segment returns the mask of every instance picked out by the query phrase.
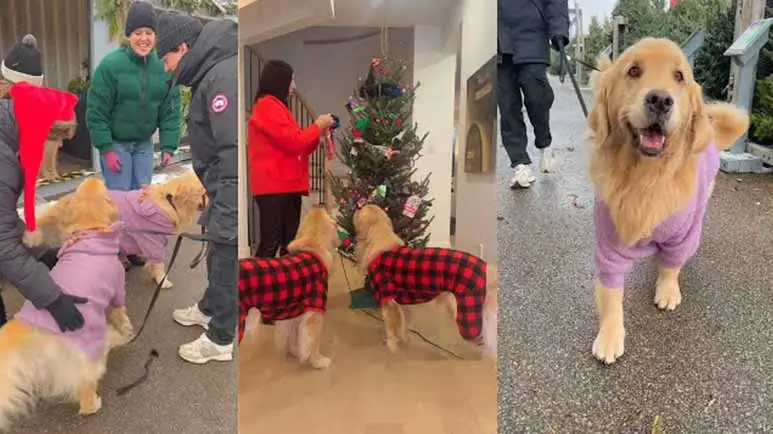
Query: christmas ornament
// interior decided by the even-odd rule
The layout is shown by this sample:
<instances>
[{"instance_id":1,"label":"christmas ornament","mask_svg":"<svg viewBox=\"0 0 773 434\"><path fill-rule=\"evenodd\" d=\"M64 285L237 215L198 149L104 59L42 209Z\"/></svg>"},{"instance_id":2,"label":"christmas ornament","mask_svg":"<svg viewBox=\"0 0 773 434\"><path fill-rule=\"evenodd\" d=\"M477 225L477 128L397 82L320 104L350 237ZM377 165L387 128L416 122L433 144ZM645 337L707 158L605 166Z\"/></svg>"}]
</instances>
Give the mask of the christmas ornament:
<instances>
[{"instance_id":1,"label":"christmas ornament","mask_svg":"<svg viewBox=\"0 0 773 434\"><path fill-rule=\"evenodd\" d=\"M403 215L404 215L412 219L416 214L422 202L418 196L412 195L406 201L404 205L403 211Z\"/></svg>"},{"instance_id":2,"label":"christmas ornament","mask_svg":"<svg viewBox=\"0 0 773 434\"><path fill-rule=\"evenodd\" d=\"M391 160L392 156L399 153L399 151L394 149L391 147L387 147L385 151L384 150L384 154L387 159L387 160Z\"/></svg>"},{"instance_id":3,"label":"christmas ornament","mask_svg":"<svg viewBox=\"0 0 773 434\"><path fill-rule=\"evenodd\" d=\"M380 185L373 191L371 195L371 199L376 198L383 198L386 196L387 192L387 186L385 185Z\"/></svg>"},{"instance_id":4,"label":"christmas ornament","mask_svg":"<svg viewBox=\"0 0 773 434\"><path fill-rule=\"evenodd\" d=\"M367 204L367 200L364 198L360 198L357 203L358 208L362 208L363 207Z\"/></svg>"},{"instance_id":5,"label":"christmas ornament","mask_svg":"<svg viewBox=\"0 0 773 434\"><path fill-rule=\"evenodd\" d=\"M342 244L346 247L348 248L352 246L352 240L349 238L345 238L347 239L342 240Z\"/></svg>"},{"instance_id":6,"label":"christmas ornament","mask_svg":"<svg viewBox=\"0 0 773 434\"><path fill-rule=\"evenodd\" d=\"M398 143L402 141L406 133L406 130L404 130L402 131L393 137L392 142L394 143Z\"/></svg>"},{"instance_id":7,"label":"christmas ornament","mask_svg":"<svg viewBox=\"0 0 773 434\"><path fill-rule=\"evenodd\" d=\"M350 152L351 155L356 157L359 153L359 152L355 146L352 146Z\"/></svg>"},{"instance_id":8,"label":"christmas ornament","mask_svg":"<svg viewBox=\"0 0 773 434\"><path fill-rule=\"evenodd\" d=\"M397 128L401 128L402 124L402 123L401 119L397 118L399 119L396 119L394 123Z\"/></svg>"},{"instance_id":9,"label":"christmas ornament","mask_svg":"<svg viewBox=\"0 0 773 434\"><path fill-rule=\"evenodd\" d=\"M360 107L359 100L354 96L350 96L347 101L346 106L347 111L351 112Z\"/></svg>"},{"instance_id":10,"label":"christmas ornament","mask_svg":"<svg viewBox=\"0 0 773 434\"><path fill-rule=\"evenodd\" d=\"M348 238L350 235L347 230L339 226L337 228L337 232L339 240L342 241Z\"/></svg>"},{"instance_id":11,"label":"christmas ornament","mask_svg":"<svg viewBox=\"0 0 773 434\"><path fill-rule=\"evenodd\" d=\"M366 116L359 119L358 119L354 122L354 126L355 128L361 130L359 131L364 131L367 127L371 121L370 116Z\"/></svg>"}]
</instances>

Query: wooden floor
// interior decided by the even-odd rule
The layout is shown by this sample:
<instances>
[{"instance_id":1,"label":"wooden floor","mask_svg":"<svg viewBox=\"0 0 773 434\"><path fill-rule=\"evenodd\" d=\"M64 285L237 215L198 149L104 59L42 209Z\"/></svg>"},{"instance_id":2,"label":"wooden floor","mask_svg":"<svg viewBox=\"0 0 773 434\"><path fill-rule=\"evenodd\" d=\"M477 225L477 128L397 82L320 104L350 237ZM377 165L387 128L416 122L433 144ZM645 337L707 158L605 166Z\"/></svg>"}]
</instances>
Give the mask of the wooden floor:
<instances>
[{"instance_id":1,"label":"wooden floor","mask_svg":"<svg viewBox=\"0 0 773 434\"><path fill-rule=\"evenodd\" d=\"M271 328L261 326L257 336L246 336L241 345L239 356L239 434L275 432L292 434L496 434L496 364L492 361L479 359L473 349L459 337L453 319L440 314L440 310L431 304L408 308L408 324L429 339L466 359L459 360L435 348L409 332L409 343L397 354L389 354L384 345L382 323L360 311L350 310L345 271L355 289L363 280L347 261L343 266L338 259L331 275L329 302L322 353L332 358L332 365L327 371L318 371L278 354L271 344Z\"/></svg>"}]
</instances>

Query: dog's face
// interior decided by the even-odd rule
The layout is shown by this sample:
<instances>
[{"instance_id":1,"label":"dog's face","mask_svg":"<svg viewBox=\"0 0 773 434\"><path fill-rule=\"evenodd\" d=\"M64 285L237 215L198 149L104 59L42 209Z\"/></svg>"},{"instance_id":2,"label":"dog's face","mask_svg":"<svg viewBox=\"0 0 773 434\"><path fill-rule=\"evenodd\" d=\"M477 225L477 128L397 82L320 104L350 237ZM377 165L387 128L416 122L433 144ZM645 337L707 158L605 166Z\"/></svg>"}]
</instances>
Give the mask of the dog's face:
<instances>
[{"instance_id":1,"label":"dog's face","mask_svg":"<svg viewBox=\"0 0 773 434\"><path fill-rule=\"evenodd\" d=\"M118 221L119 215L118 209L108 196L104 181L97 178L88 178L79 185L75 192L62 199L62 210L58 218L57 225L63 234L71 234L78 231L89 230L105 230Z\"/></svg>"},{"instance_id":2,"label":"dog's face","mask_svg":"<svg viewBox=\"0 0 773 434\"><path fill-rule=\"evenodd\" d=\"M375 205L367 205L355 212L353 220L356 236L358 241L367 239L371 230L375 228L382 227L387 228L391 231L394 229L390 218L383 209Z\"/></svg>"},{"instance_id":3,"label":"dog's face","mask_svg":"<svg viewBox=\"0 0 773 434\"><path fill-rule=\"evenodd\" d=\"M694 79L690 65L678 45L667 39L644 38L627 50L606 70L600 74L594 109L589 117L590 128L596 137L597 143L602 146L609 141L614 141L616 145L621 145L647 159L667 157L671 155L702 151L708 143L709 125L705 114L701 87Z\"/></svg>"},{"instance_id":4,"label":"dog's face","mask_svg":"<svg viewBox=\"0 0 773 434\"><path fill-rule=\"evenodd\" d=\"M206 190L199 179L194 172L189 172L171 180L160 187L168 200L173 206L178 215L181 222L184 225L190 224L195 214L204 210L208 205L208 199Z\"/></svg>"}]
</instances>

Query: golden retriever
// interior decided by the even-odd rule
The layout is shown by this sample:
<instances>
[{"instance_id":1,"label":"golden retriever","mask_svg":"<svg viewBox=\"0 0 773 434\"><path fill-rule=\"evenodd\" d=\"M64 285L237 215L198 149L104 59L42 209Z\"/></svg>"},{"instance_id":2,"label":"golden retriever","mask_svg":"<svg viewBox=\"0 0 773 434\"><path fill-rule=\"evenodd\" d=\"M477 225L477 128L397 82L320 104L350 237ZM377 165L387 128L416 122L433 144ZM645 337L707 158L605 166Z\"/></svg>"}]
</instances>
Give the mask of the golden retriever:
<instances>
[{"instance_id":1,"label":"golden retriever","mask_svg":"<svg viewBox=\"0 0 773 434\"><path fill-rule=\"evenodd\" d=\"M314 208L303 218L296 237L288 246L289 254L279 258L252 258L240 260L239 306L240 316L239 323L240 341L246 332L255 337L259 325L263 320L276 321L274 338L279 350L296 358L302 363L309 362L315 369L327 369L332 360L321 355L319 348L322 335L324 314L326 308L328 276L333 264L333 251L338 243L336 224L323 208ZM281 282L279 276L287 278Z\"/></svg>"},{"instance_id":2,"label":"golden retriever","mask_svg":"<svg viewBox=\"0 0 773 434\"><path fill-rule=\"evenodd\" d=\"M612 363L624 353L623 280L635 261L654 255L660 260L660 269L655 291L655 302L660 309L673 310L681 303L681 295L678 279L682 266L697 251L705 211L719 166L719 151L728 149L748 128L749 121L746 113L726 103L704 103L701 87L695 80L688 62L678 45L667 39L646 38L637 42L614 61L599 62L601 71L596 78L594 93L595 103L587 120L592 149L589 171L597 196L594 212L597 274L596 301L599 318L599 332L592 346L593 356L606 363Z\"/></svg>"},{"instance_id":3,"label":"golden retriever","mask_svg":"<svg viewBox=\"0 0 773 434\"><path fill-rule=\"evenodd\" d=\"M126 226L122 237L121 248L123 253L143 256L149 258L146 267L153 282L159 284L163 278L162 288L169 289L174 285L168 278L164 279L166 274L164 261L167 243L170 236L182 233L193 221L196 215L205 209L208 203L206 191L197 176L192 170L182 175L172 178L166 182L150 185L143 190L127 191L110 190L108 194L119 209L120 219ZM54 208L36 222L39 228L53 227L59 218L56 211L63 208ZM41 242L42 238L28 236L26 242L33 245ZM73 196L69 194L58 201L66 203Z\"/></svg>"},{"instance_id":4,"label":"golden retriever","mask_svg":"<svg viewBox=\"0 0 773 434\"><path fill-rule=\"evenodd\" d=\"M406 245L394 231L392 222L384 210L375 205L366 205L354 214L354 224L356 235L355 251L360 271L370 277L370 281L377 287L377 299L384 297L381 308L385 324L387 348L393 352L397 351L399 342L406 342L406 320L400 304L417 304L433 300L447 307L449 314L456 320L460 333L467 340L482 346L482 355L495 359L497 346L497 300L496 267L489 267L480 259L466 253L451 249L424 248L420 249L398 249ZM420 276L413 276L396 283L406 273L412 273L397 266L382 266L384 256L389 256L390 251L401 257L396 261L428 260L433 261L433 270L443 276L439 284L437 280L430 283L417 283L424 279ZM390 281L396 284L395 294L387 296L381 292L390 285ZM458 305L458 299L476 300L472 305ZM467 317L479 318L480 324L467 324ZM466 326L472 326L474 336L465 336ZM464 277L468 271L473 278ZM408 281L417 282L414 288ZM421 273L421 267L415 267Z\"/></svg>"},{"instance_id":5,"label":"golden retriever","mask_svg":"<svg viewBox=\"0 0 773 434\"><path fill-rule=\"evenodd\" d=\"M14 419L29 412L40 399L63 398L80 404L79 413L83 415L93 414L101 408L101 399L97 393L98 382L105 373L107 356L110 349L128 342L134 333L123 302L125 294L123 268L118 258L119 234L115 225L118 220L118 211L108 197L103 181L91 177L82 183L67 202L59 202L50 208L58 216L56 225L68 238L60 251L60 260L51 272L52 279L67 293L89 299L89 303L77 305L86 320L84 328L63 335L47 311L37 309L27 301L18 314L0 330L0 430L7 430ZM90 253L96 244L103 249L97 253ZM95 342L92 337L102 335Z\"/></svg>"}]
</instances>

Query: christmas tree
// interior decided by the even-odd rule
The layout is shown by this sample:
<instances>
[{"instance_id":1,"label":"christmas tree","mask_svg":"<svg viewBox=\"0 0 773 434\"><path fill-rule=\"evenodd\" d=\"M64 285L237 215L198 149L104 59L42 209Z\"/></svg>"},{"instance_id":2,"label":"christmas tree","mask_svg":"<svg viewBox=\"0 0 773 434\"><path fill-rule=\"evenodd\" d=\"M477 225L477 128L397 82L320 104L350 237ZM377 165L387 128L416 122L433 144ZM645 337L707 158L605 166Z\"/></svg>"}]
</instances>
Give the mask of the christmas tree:
<instances>
[{"instance_id":1,"label":"christmas tree","mask_svg":"<svg viewBox=\"0 0 773 434\"><path fill-rule=\"evenodd\" d=\"M415 161L419 158L427 134L420 136L417 132L417 125L410 124L413 103L418 86L403 83L407 69L404 63L385 58L373 58L367 78L362 82L356 95L349 98L346 107L351 119L351 126L342 134L338 156L349 169L349 176L341 178L331 177L332 190L340 210L337 220L339 226L340 252L350 258L354 257L354 239L353 214L367 204L376 204L386 211L392 221L396 234L410 246L417 247L425 246L429 237L427 230L432 220L427 215L433 201L424 198L428 195L430 174L419 181L413 179L415 172Z\"/></svg>"}]
</instances>

